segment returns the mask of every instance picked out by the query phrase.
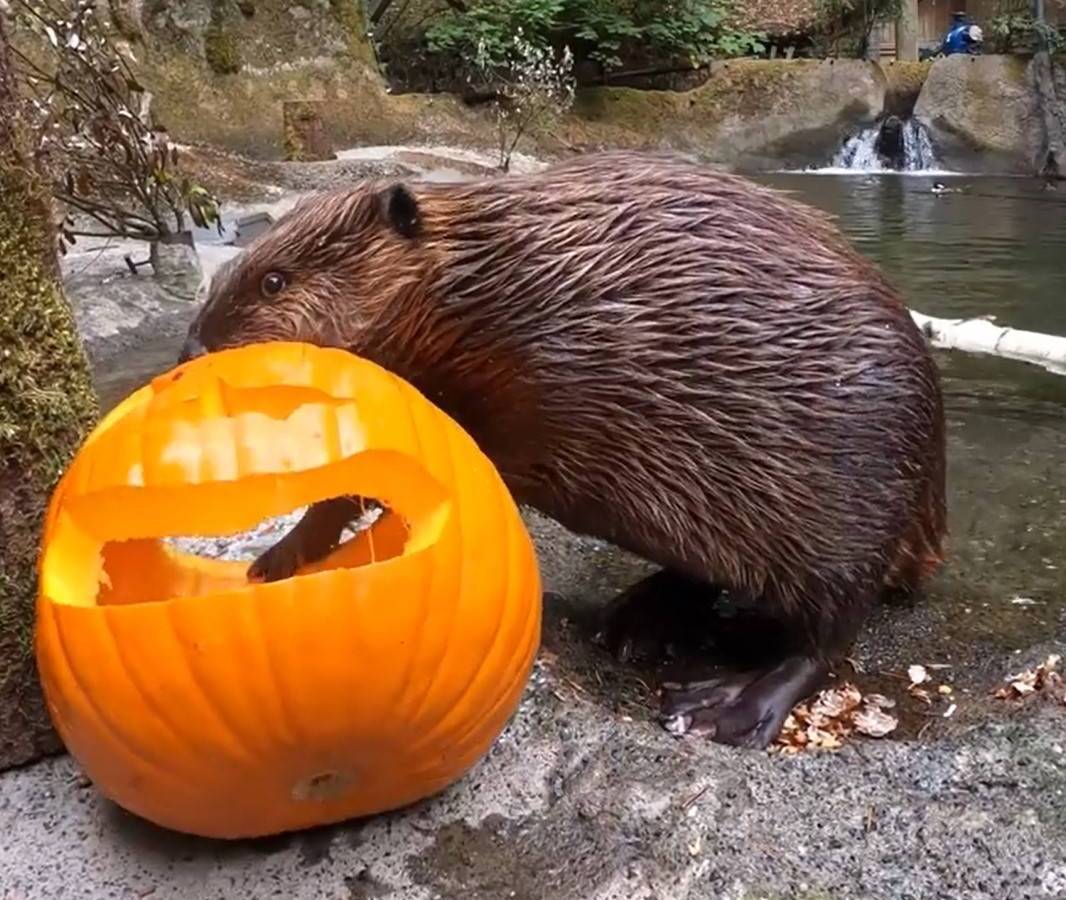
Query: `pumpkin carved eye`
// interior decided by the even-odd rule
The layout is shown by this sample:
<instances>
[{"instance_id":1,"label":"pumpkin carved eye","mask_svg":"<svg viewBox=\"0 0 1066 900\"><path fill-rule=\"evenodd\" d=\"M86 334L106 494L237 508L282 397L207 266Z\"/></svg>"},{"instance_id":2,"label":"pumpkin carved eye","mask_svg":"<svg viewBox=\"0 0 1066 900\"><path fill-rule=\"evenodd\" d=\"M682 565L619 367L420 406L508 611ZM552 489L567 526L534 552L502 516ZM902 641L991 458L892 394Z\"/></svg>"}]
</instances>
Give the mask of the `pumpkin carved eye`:
<instances>
[{"instance_id":1,"label":"pumpkin carved eye","mask_svg":"<svg viewBox=\"0 0 1066 900\"><path fill-rule=\"evenodd\" d=\"M281 272L270 272L263 277L261 284L261 292L264 297L273 297L281 293L287 285L287 279Z\"/></svg>"}]
</instances>

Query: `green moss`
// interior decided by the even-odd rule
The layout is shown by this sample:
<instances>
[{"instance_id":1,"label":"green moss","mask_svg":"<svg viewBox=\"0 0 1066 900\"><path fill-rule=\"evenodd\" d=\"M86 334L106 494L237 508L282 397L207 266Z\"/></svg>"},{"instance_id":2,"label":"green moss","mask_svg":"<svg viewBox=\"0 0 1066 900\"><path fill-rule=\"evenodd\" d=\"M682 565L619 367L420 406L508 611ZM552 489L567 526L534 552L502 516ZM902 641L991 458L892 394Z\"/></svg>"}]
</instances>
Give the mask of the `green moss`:
<instances>
[{"instance_id":1,"label":"green moss","mask_svg":"<svg viewBox=\"0 0 1066 900\"><path fill-rule=\"evenodd\" d=\"M236 74L243 68L243 61L238 44L232 35L227 32L221 23L213 22L206 31L204 50L206 61L213 72L222 75Z\"/></svg>"},{"instance_id":2,"label":"green moss","mask_svg":"<svg viewBox=\"0 0 1066 900\"><path fill-rule=\"evenodd\" d=\"M717 65L713 75L703 85L684 92L647 91L631 88L592 88L580 92L574 107L574 122L568 132L572 141L633 147L658 146L665 142L674 147L705 148L708 135L729 118L756 120L763 115L788 106L794 96L801 69L816 62L767 60Z\"/></svg>"},{"instance_id":3,"label":"green moss","mask_svg":"<svg viewBox=\"0 0 1066 900\"><path fill-rule=\"evenodd\" d=\"M363 0L330 0L330 5L334 15L341 24L348 39L349 51L353 58L365 63L373 63L375 58L368 34L367 22L363 4Z\"/></svg>"},{"instance_id":4,"label":"green moss","mask_svg":"<svg viewBox=\"0 0 1066 900\"><path fill-rule=\"evenodd\" d=\"M887 80L885 107L886 112L902 117L907 117L912 113L918 97L933 64L932 60L924 61L892 61L882 66Z\"/></svg>"},{"instance_id":5,"label":"green moss","mask_svg":"<svg viewBox=\"0 0 1066 900\"><path fill-rule=\"evenodd\" d=\"M706 116L713 116L716 121L728 114L748 118L755 118L764 113L772 111L787 103L793 95L801 69L805 67L815 67L820 63L813 61L793 61L762 60L724 65L701 87L691 92L693 109Z\"/></svg>"},{"instance_id":6,"label":"green moss","mask_svg":"<svg viewBox=\"0 0 1066 900\"><path fill-rule=\"evenodd\" d=\"M88 367L69 307L54 276L43 262L50 234L35 211L46 209L43 186L22 170L0 159L0 349L0 560L0 768L29 759L56 745L37 687L32 645L36 561L42 512L56 480L98 412Z\"/></svg>"},{"instance_id":7,"label":"green moss","mask_svg":"<svg viewBox=\"0 0 1066 900\"><path fill-rule=\"evenodd\" d=\"M166 52L148 55L141 73L154 98L153 111L171 132L190 142L214 143L256 158L278 158L283 154L283 101L295 99L328 101L325 118L328 135L334 146L419 142L455 143L491 146L496 136L487 114L472 111L452 96L387 95L381 78L365 64L311 62L274 72L269 78L242 72L223 79L214 78L190 55Z\"/></svg>"}]
</instances>

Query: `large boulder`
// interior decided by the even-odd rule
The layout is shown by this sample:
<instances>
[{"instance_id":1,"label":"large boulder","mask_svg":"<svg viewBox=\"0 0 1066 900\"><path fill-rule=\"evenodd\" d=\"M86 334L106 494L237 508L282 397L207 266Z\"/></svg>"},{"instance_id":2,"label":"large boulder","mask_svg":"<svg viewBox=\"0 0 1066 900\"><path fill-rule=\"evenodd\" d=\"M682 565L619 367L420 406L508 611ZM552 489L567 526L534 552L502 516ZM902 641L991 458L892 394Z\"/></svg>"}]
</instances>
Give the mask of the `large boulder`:
<instances>
[{"instance_id":1,"label":"large boulder","mask_svg":"<svg viewBox=\"0 0 1066 900\"><path fill-rule=\"evenodd\" d=\"M828 162L850 134L874 121L883 111L886 86L885 75L877 64L860 60L746 60L718 64L706 84L685 92L650 92L624 88L597 88L581 93L573 118L563 127L572 144L679 149L739 170L810 166Z\"/></svg>"},{"instance_id":2,"label":"large boulder","mask_svg":"<svg viewBox=\"0 0 1066 900\"><path fill-rule=\"evenodd\" d=\"M1041 160L1045 137L1043 120L1030 60L1026 57L993 55L973 56L955 55L936 61L926 79L915 107L915 116L928 130L939 157L947 168L960 171L995 173L1032 173Z\"/></svg>"}]
</instances>

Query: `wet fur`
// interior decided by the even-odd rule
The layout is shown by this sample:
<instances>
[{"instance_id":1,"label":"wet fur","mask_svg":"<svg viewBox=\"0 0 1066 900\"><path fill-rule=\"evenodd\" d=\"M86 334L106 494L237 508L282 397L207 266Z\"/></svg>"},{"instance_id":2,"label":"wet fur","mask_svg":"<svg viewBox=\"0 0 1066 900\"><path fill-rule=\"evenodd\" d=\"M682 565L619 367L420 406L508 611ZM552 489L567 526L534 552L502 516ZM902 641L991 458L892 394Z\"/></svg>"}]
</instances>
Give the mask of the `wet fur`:
<instances>
[{"instance_id":1,"label":"wet fur","mask_svg":"<svg viewBox=\"0 0 1066 900\"><path fill-rule=\"evenodd\" d=\"M935 363L899 297L875 268L851 249L828 218L772 190L674 158L607 152L562 163L540 174L457 185L361 186L304 202L219 275L192 332L210 349L270 339L294 339L349 348L410 380L469 430L497 465L516 497L578 532L598 536L671 569L750 592L795 624L810 651L821 656L847 648L867 603L888 587L911 589L940 562L945 531L943 413ZM288 275L290 288L271 300L259 295L262 276L275 269Z\"/></svg>"}]
</instances>

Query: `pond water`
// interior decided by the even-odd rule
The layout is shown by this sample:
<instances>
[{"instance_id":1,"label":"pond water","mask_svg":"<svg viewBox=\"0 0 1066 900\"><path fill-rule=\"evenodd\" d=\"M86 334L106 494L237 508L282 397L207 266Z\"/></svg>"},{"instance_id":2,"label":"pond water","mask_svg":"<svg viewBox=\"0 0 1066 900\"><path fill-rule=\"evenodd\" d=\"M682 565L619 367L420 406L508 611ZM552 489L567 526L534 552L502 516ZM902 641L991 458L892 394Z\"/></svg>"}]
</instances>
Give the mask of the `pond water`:
<instances>
[{"instance_id":1,"label":"pond water","mask_svg":"<svg viewBox=\"0 0 1066 900\"><path fill-rule=\"evenodd\" d=\"M950 665L945 680L981 699L1015 654L1045 645L1050 648L1066 639L1066 378L1021 363L939 352L949 423L951 560L926 597L909 609L880 610L857 655L869 671L894 678L912 662ZM1066 335L1066 187L1046 193L1039 183L1022 179L942 178L961 192L938 196L929 193L934 179L926 176L781 174L760 178L830 212L861 250L880 263L913 308L934 316L954 317L991 315L1015 327ZM98 374L105 406L173 362L177 342L169 339L130 354L123 367ZM962 704L953 722L965 722L983 703Z\"/></svg>"},{"instance_id":2,"label":"pond water","mask_svg":"<svg viewBox=\"0 0 1066 900\"><path fill-rule=\"evenodd\" d=\"M1066 640L1066 379L1029 365L991 358L941 352L936 355L942 372L949 429L949 482L950 562L925 599L908 611L886 610L868 631L862 655L871 670L898 672L910 662L950 663L953 682L979 693L998 676L1012 653ZM772 175L762 179L832 213L859 249L879 263L913 309L948 318L992 315L1005 325L1066 336L1066 185L1052 193L1035 180L951 177L939 179L962 193L932 195L933 177L913 175Z\"/></svg>"}]
</instances>

